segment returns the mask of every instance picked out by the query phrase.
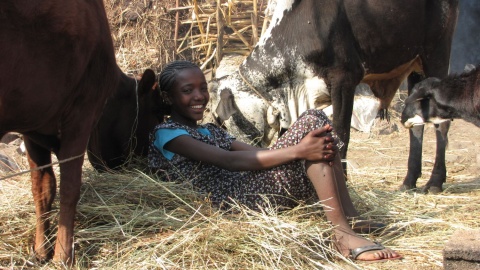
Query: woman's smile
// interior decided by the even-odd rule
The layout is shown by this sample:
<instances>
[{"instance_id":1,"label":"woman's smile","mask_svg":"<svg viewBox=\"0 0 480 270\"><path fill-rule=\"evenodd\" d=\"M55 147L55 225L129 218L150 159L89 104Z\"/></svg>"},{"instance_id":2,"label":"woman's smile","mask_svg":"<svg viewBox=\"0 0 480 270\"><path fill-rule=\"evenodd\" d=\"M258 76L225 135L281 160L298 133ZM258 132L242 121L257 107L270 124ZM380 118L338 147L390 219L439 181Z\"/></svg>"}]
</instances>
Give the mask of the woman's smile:
<instances>
[{"instance_id":1,"label":"woman's smile","mask_svg":"<svg viewBox=\"0 0 480 270\"><path fill-rule=\"evenodd\" d=\"M202 105L196 105L190 106L191 108L196 109L203 109L205 107L203 103Z\"/></svg>"}]
</instances>

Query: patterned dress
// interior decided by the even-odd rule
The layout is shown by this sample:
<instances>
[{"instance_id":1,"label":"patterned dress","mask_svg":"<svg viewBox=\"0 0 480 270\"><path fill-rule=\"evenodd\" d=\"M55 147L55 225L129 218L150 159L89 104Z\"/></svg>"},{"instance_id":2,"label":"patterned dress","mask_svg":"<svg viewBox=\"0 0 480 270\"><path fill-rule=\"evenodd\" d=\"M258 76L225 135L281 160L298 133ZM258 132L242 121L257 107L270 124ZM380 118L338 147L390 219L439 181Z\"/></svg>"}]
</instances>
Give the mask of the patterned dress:
<instances>
[{"instance_id":1,"label":"patterned dress","mask_svg":"<svg viewBox=\"0 0 480 270\"><path fill-rule=\"evenodd\" d=\"M164 173L169 180L180 182L189 182L201 192L208 194L211 201L216 204L224 202L231 202L231 198L253 209L270 205L279 209L295 207L300 201L313 202L318 199L314 188L306 174L305 161L295 161L266 170L233 172L215 166L186 158L176 154L169 160L163 156L159 150L154 146L155 134L158 129L185 129L193 138L203 142L230 151L231 144L235 139L222 129L212 124L201 125L210 131L211 135L204 135L197 130L169 120L156 127L152 134L149 152L149 166L158 173ZM320 110L307 110L299 118L276 142L270 149L277 149L295 145L311 131L331 123L327 116ZM339 148L343 143L338 143Z\"/></svg>"}]
</instances>

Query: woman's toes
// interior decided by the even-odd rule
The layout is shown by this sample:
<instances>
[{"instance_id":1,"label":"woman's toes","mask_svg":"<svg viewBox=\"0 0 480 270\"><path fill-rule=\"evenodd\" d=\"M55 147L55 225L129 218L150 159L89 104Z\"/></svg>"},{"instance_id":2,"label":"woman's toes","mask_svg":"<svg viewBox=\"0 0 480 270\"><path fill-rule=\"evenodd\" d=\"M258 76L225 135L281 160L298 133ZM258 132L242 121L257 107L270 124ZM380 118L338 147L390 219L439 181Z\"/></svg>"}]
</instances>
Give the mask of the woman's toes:
<instances>
[{"instance_id":1,"label":"woman's toes","mask_svg":"<svg viewBox=\"0 0 480 270\"><path fill-rule=\"evenodd\" d=\"M381 250L367 251L360 254L356 259L356 260L365 261L371 261L387 259L391 259L396 258L400 256L399 254L387 248Z\"/></svg>"}]
</instances>

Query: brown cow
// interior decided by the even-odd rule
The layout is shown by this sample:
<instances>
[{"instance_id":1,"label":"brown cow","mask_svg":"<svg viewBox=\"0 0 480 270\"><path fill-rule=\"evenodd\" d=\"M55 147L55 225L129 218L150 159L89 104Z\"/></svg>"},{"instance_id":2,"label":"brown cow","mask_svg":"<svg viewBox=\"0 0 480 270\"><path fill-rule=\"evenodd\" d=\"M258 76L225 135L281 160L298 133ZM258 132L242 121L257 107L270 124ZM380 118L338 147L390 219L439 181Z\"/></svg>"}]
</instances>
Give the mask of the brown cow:
<instances>
[{"instance_id":1,"label":"brown cow","mask_svg":"<svg viewBox=\"0 0 480 270\"><path fill-rule=\"evenodd\" d=\"M29 163L32 169L45 165L48 167L31 172L32 188L36 211L37 223L34 249L37 257L42 260L49 259L51 255L49 240L49 215L56 191L56 181L51 165L51 152L55 153L60 163L60 209L56 242L53 259L69 265L74 264L73 238L74 218L80 191L83 158L88 139L96 120L105 104L107 98L117 86L120 76L116 63L109 25L102 0L81 1L77 0L48 0L40 1L18 0L1 0L0 8L0 138L8 131L23 133L28 154Z\"/></svg>"}]
</instances>

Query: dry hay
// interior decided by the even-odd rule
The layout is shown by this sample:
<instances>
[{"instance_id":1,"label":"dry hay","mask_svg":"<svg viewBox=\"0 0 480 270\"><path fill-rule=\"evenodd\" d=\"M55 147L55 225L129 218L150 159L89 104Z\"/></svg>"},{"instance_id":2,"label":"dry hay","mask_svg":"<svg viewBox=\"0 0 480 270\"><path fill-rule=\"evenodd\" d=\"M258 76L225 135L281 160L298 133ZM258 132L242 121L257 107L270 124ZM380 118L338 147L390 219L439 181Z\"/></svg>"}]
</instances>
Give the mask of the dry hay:
<instances>
[{"instance_id":1,"label":"dry hay","mask_svg":"<svg viewBox=\"0 0 480 270\"><path fill-rule=\"evenodd\" d=\"M267 211L262 213L253 212L236 205L231 206L234 212L220 211L211 207L202 194L195 193L187 186L158 180L139 171L114 174L99 174L93 171L86 161L81 197L78 207L75 237L76 266L80 269L315 269L323 268L330 269L442 269L442 248L456 229L479 228L480 180L469 165L449 164L449 180L442 195L425 195L420 193L395 191L406 171L405 164L407 146L398 146L406 133L402 131L388 135L376 135L353 132L351 144L352 158L348 160L350 189L356 205L364 216L385 222L398 229L397 233L379 237L367 236L401 252L405 256L405 260L374 264L367 264L351 262L341 258L330 246L329 238L332 227L323 218L320 205L302 206L280 214ZM52 269L63 267L49 263L42 266L33 260L30 254L35 220L29 180L27 176L0 181L0 266L11 268ZM423 171L428 172L432 168L425 162ZM429 179L427 175L421 178L419 186ZM54 220L59 211L56 207L53 214ZM460 123L455 121L452 133ZM374 162L378 157L384 162Z\"/></svg>"},{"instance_id":2,"label":"dry hay","mask_svg":"<svg viewBox=\"0 0 480 270\"><path fill-rule=\"evenodd\" d=\"M117 62L124 72L128 74L141 74L147 68L151 68L158 73L165 64L176 59L192 58L187 52L180 54L176 54L174 38L175 17L166 10L175 6L175 1L163 0L104 0L106 11L111 27L112 36L115 49Z\"/></svg>"},{"instance_id":3,"label":"dry hay","mask_svg":"<svg viewBox=\"0 0 480 270\"><path fill-rule=\"evenodd\" d=\"M189 186L167 182L162 182L141 172L125 172L117 174L99 174L87 168L85 174L80 200L77 210L77 218L75 234L75 243L77 267L83 269L129 269L136 268L143 269L158 268L181 269L248 268L265 269L293 267L299 269L326 266L334 267L333 257L337 254L328 247L328 236L331 228L322 217L320 205L299 207L291 211L280 214L269 212L260 213L251 211L238 205L232 205L232 211L220 211L211 207L201 194L193 192ZM0 265L6 267L42 268L30 256L35 220L29 181L27 176L0 182L1 236ZM42 267L49 269L55 267L52 262ZM52 214L54 221L58 213L57 206Z\"/></svg>"},{"instance_id":4,"label":"dry hay","mask_svg":"<svg viewBox=\"0 0 480 270\"><path fill-rule=\"evenodd\" d=\"M159 0L105 0L105 6L110 24L116 53L117 63L128 74L141 74L147 67L159 72L164 65L176 59L187 59L202 65L203 70L208 63L209 67L218 62L222 55L231 54L238 54L247 55L256 43L261 33L265 30L267 21L264 14L267 4L267 0L239 0L235 1L179 0L175 1Z\"/></svg>"}]
</instances>

